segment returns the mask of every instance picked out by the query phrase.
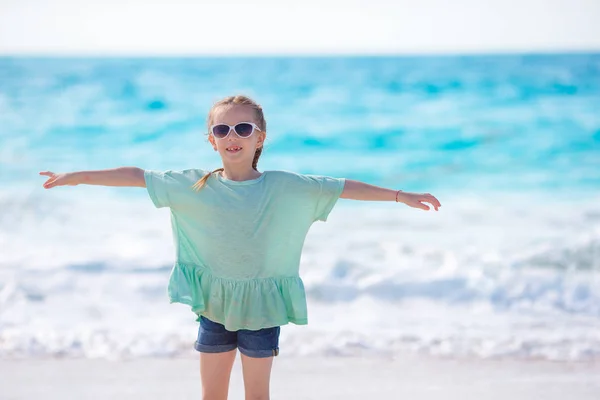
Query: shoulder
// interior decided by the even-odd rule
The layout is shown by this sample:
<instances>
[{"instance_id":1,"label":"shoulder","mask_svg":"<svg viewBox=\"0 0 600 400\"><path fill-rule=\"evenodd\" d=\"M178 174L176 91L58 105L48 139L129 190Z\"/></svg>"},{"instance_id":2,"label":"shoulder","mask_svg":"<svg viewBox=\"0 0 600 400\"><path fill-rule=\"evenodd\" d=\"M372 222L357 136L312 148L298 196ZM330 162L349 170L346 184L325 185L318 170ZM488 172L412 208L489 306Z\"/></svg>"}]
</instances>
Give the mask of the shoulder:
<instances>
[{"instance_id":1,"label":"shoulder","mask_svg":"<svg viewBox=\"0 0 600 400\"><path fill-rule=\"evenodd\" d=\"M272 176L277 179L284 180L291 182L294 182L310 184L319 183L325 181L338 181L344 178L337 178L325 175L313 174L304 174L290 171L282 170L276 171L268 171L270 176Z\"/></svg>"},{"instance_id":2,"label":"shoulder","mask_svg":"<svg viewBox=\"0 0 600 400\"><path fill-rule=\"evenodd\" d=\"M187 168L189 169L173 170L169 170L170 173L174 175L178 175L189 179L199 179L203 177L205 175L211 172L211 171L198 168Z\"/></svg>"},{"instance_id":3,"label":"shoulder","mask_svg":"<svg viewBox=\"0 0 600 400\"><path fill-rule=\"evenodd\" d=\"M205 174L211 172L203 169L195 168L189 168L187 169L178 169L156 170L152 170L148 169L144 170L145 176L151 176L156 179L160 180L184 183L194 182L202 178Z\"/></svg>"},{"instance_id":4,"label":"shoulder","mask_svg":"<svg viewBox=\"0 0 600 400\"><path fill-rule=\"evenodd\" d=\"M291 171L283 170L275 170L271 171L267 171L270 180L275 180L293 184L294 183L300 184L305 183L309 183L311 179L311 175L307 175Z\"/></svg>"},{"instance_id":5,"label":"shoulder","mask_svg":"<svg viewBox=\"0 0 600 400\"><path fill-rule=\"evenodd\" d=\"M285 190L294 188L303 191L313 193L321 193L323 190L335 192L342 189L345 183L345 178L337 178L324 175L306 174L282 170L278 171L269 171L270 182L286 189Z\"/></svg>"},{"instance_id":6,"label":"shoulder","mask_svg":"<svg viewBox=\"0 0 600 400\"><path fill-rule=\"evenodd\" d=\"M291 171L283 170L274 170L272 171L268 171L269 175L274 176L280 179L298 180L303 181L312 179L316 177L320 177L319 175L309 174L305 174Z\"/></svg>"},{"instance_id":7,"label":"shoulder","mask_svg":"<svg viewBox=\"0 0 600 400\"><path fill-rule=\"evenodd\" d=\"M197 168L189 168L187 169L170 169L162 170L146 169L145 171L170 175L175 176L193 176L202 175L211 171Z\"/></svg>"}]
</instances>

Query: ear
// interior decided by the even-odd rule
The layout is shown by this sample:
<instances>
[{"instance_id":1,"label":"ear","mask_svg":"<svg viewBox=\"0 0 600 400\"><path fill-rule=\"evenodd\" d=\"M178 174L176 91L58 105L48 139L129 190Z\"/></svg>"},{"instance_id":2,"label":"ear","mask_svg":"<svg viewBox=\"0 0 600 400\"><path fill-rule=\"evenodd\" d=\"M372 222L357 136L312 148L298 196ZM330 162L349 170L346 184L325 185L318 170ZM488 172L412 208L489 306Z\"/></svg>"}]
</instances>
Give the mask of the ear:
<instances>
[{"instance_id":1,"label":"ear","mask_svg":"<svg viewBox=\"0 0 600 400\"><path fill-rule=\"evenodd\" d=\"M257 141L257 148L262 148L265 140L266 138L266 132L261 132Z\"/></svg>"},{"instance_id":2,"label":"ear","mask_svg":"<svg viewBox=\"0 0 600 400\"><path fill-rule=\"evenodd\" d=\"M212 134L209 134L208 137L209 142L211 143L215 151L217 151L216 143L214 138Z\"/></svg>"}]
</instances>

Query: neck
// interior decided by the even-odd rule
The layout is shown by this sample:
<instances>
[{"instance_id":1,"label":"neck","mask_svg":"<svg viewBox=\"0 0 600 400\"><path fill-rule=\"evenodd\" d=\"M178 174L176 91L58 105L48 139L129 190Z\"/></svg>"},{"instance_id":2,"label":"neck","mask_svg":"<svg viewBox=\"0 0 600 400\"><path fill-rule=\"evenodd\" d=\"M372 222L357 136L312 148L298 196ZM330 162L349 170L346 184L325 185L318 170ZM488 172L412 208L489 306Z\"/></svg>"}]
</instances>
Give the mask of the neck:
<instances>
[{"instance_id":1,"label":"neck","mask_svg":"<svg viewBox=\"0 0 600 400\"><path fill-rule=\"evenodd\" d=\"M224 170L220 173L223 178L235 181L242 181L255 179L261 176L262 174L256 170L250 167L244 166L232 166L224 165Z\"/></svg>"}]
</instances>

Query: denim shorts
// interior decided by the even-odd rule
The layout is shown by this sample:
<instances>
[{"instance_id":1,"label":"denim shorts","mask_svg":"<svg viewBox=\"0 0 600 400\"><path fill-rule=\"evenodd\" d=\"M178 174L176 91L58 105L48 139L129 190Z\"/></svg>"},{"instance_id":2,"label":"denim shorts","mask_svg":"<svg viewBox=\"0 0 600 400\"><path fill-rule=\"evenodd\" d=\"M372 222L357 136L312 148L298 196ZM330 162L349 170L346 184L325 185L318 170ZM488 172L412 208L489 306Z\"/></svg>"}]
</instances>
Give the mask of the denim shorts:
<instances>
[{"instance_id":1,"label":"denim shorts","mask_svg":"<svg viewBox=\"0 0 600 400\"><path fill-rule=\"evenodd\" d=\"M279 355L279 342L280 326L255 330L247 330L229 331L225 329L224 325L214 322L201 315L199 327L198 337L195 343L195 349L200 352L211 353L217 353L231 351L237 347L241 353L247 356L255 358L264 358Z\"/></svg>"}]
</instances>

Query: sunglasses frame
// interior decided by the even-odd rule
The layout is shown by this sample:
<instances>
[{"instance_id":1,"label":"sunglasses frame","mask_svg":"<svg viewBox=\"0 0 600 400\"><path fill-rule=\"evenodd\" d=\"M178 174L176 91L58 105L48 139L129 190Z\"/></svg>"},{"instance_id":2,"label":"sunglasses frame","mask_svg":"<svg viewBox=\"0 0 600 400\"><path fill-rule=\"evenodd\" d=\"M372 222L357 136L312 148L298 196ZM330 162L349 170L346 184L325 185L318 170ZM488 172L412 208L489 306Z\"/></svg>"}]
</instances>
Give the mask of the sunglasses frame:
<instances>
[{"instance_id":1,"label":"sunglasses frame","mask_svg":"<svg viewBox=\"0 0 600 400\"><path fill-rule=\"evenodd\" d=\"M213 135L216 139L226 139L232 131L234 131L236 135L240 138L244 139L252 136L253 135L255 130L261 131L261 130L255 123L251 122L239 122L232 126L224 123L213 124L210 128L210 132L209 133ZM241 136L235 129L235 127L240 124L248 124L252 126L253 128L252 132L247 136ZM223 137L218 137L218 136L214 134L213 130L215 126L219 126L220 125L224 125L229 127L229 130L227 134Z\"/></svg>"}]
</instances>

